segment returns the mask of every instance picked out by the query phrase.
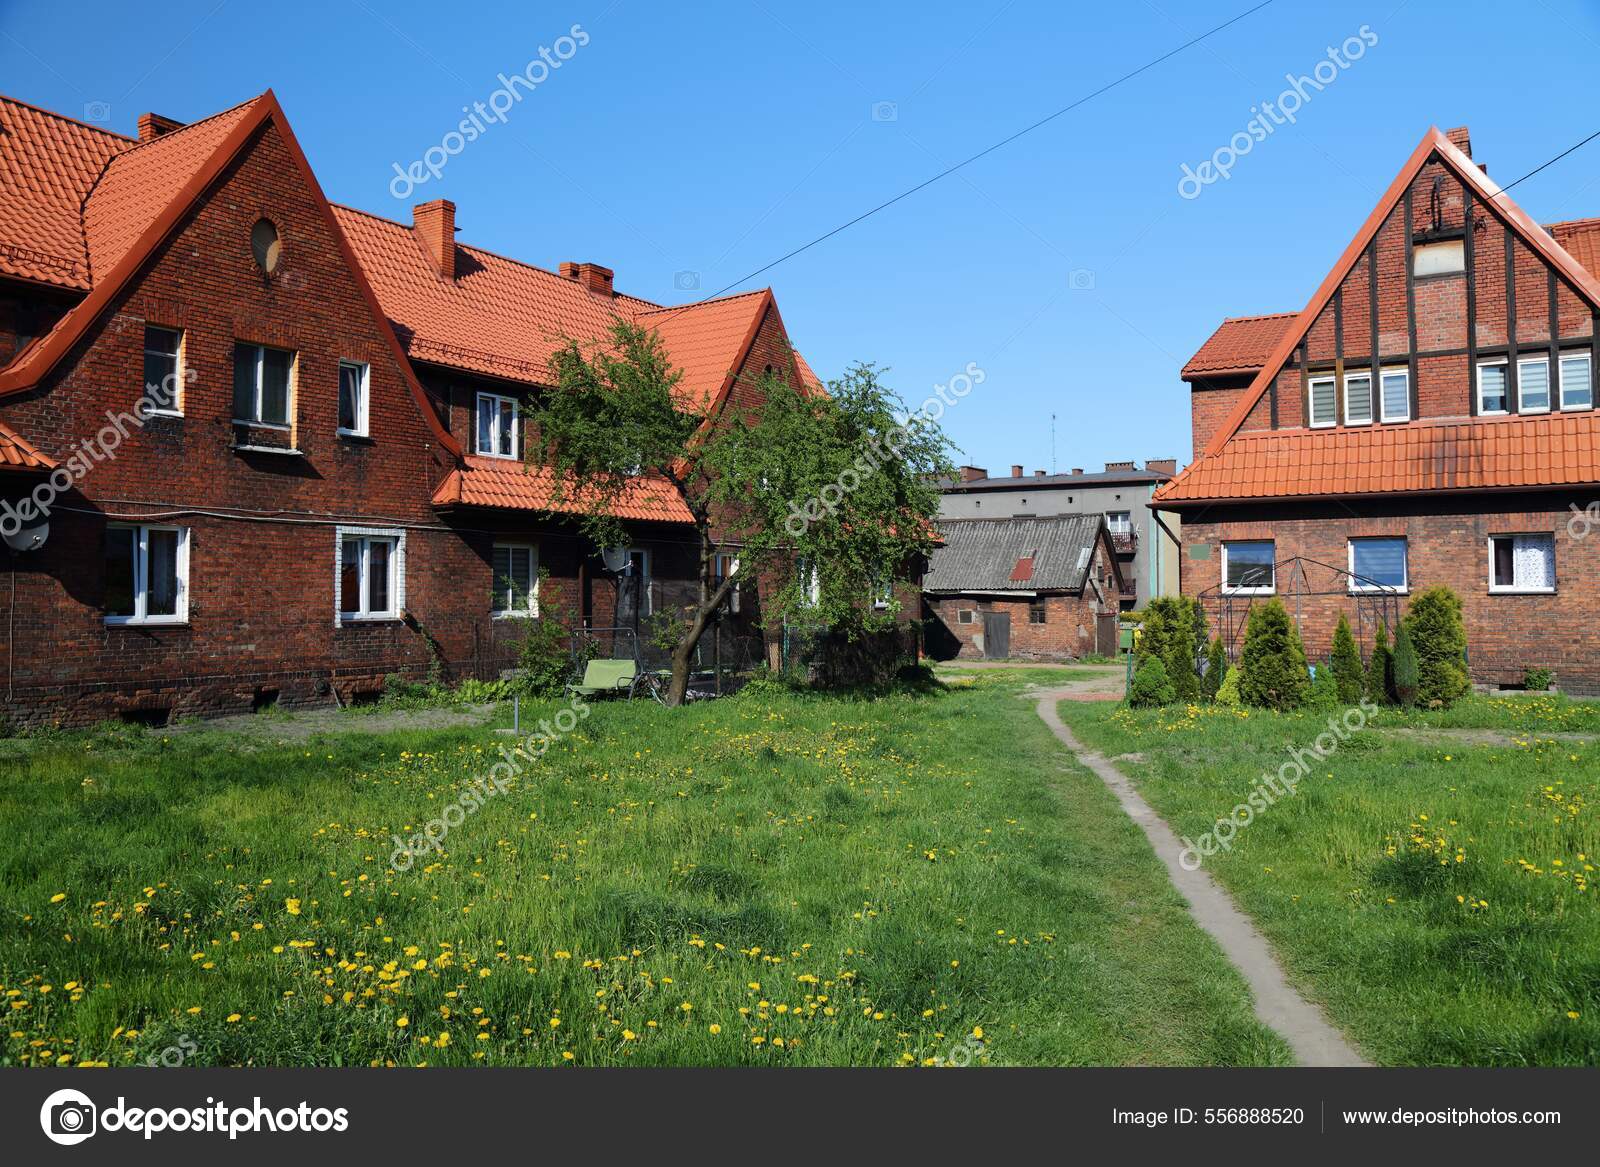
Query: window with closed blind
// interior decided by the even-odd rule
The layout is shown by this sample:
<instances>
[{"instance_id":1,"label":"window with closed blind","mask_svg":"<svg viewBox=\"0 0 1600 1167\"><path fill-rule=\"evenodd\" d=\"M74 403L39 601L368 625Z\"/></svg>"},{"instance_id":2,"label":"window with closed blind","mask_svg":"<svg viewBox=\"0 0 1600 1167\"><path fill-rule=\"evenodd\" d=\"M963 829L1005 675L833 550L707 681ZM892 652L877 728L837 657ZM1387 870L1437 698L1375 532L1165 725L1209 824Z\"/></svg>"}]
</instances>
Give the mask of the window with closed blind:
<instances>
[{"instance_id":1,"label":"window with closed blind","mask_svg":"<svg viewBox=\"0 0 1600 1167\"><path fill-rule=\"evenodd\" d=\"M1334 426L1337 422L1337 383L1333 377L1317 377L1309 380L1310 404L1310 423L1312 427L1321 428Z\"/></svg>"},{"instance_id":2,"label":"window with closed blind","mask_svg":"<svg viewBox=\"0 0 1600 1167\"><path fill-rule=\"evenodd\" d=\"M1353 592L1394 590L1403 591L1408 590L1407 540L1403 537L1368 537L1349 540L1348 557L1350 574L1349 590Z\"/></svg>"},{"instance_id":3,"label":"window with closed blind","mask_svg":"<svg viewBox=\"0 0 1600 1167\"><path fill-rule=\"evenodd\" d=\"M1531 358L1518 361L1518 411L1522 413L1540 413L1550 411L1549 358Z\"/></svg>"},{"instance_id":4,"label":"window with closed blind","mask_svg":"<svg viewBox=\"0 0 1600 1167\"><path fill-rule=\"evenodd\" d=\"M1348 374L1345 379L1345 423L1351 425L1369 425L1373 417L1372 380L1370 372Z\"/></svg>"},{"instance_id":5,"label":"window with closed blind","mask_svg":"<svg viewBox=\"0 0 1600 1167\"><path fill-rule=\"evenodd\" d=\"M1387 423L1407 421L1410 417L1409 371L1405 369L1381 371L1381 421Z\"/></svg>"}]
</instances>

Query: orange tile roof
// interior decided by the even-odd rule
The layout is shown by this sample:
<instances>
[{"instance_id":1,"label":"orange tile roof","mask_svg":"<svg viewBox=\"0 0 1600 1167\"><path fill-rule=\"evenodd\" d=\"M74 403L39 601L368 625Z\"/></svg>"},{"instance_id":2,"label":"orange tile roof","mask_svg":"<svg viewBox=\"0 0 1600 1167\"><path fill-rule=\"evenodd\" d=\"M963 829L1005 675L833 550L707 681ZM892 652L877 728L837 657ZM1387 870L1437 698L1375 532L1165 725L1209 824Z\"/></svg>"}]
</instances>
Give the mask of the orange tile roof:
<instances>
[{"instance_id":1,"label":"orange tile roof","mask_svg":"<svg viewBox=\"0 0 1600 1167\"><path fill-rule=\"evenodd\" d=\"M46 471L54 469L58 463L40 452L13 430L0 422L0 471Z\"/></svg>"},{"instance_id":2,"label":"orange tile roof","mask_svg":"<svg viewBox=\"0 0 1600 1167\"><path fill-rule=\"evenodd\" d=\"M1590 273L1600 275L1600 217L1549 224L1546 228L1560 245Z\"/></svg>"},{"instance_id":3,"label":"orange tile roof","mask_svg":"<svg viewBox=\"0 0 1600 1167\"><path fill-rule=\"evenodd\" d=\"M1292 325L1298 313L1287 312L1261 315L1226 318L1184 367L1180 375L1185 379L1209 375L1239 375L1259 372L1282 336Z\"/></svg>"},{"instance_id":4,"label":"orange tile roof","mask_svg":"<svg viewBox=\"0 0 1600 1167\"><path fill-rule=\"evenodd\" d=\"M83 202L110 159L134 145L134 140L0 96L0 231L0 274L80 290L90 287L89 261L81 221Z\"/></svg>"},{"instance_id":5,"label":"orange tile roof","mask_svg":"<svg viewBox=\"0 0 1600 1167\"><path fill-rule=\"evenodd\" d=\"M1600 480L1600 413L1585 412L1470 420L1422 422L1392 426L1243 433L1235 436L1216 454L1204 458L1157 493L1156 501L1176 505L1270 498L1279 499L1388 494L1398 492L1452 492L1590 485Z\"/></svg>"},{"instance_id":6,"label":"orange tile roof","mask_svg":"<svg viewBox=\"0 0 1600 1167\"><path fill-rule=\"evenodd\" d=\"M507 459L466 456L463 467L450 473L435 493L432 503L439 507L466 505L572 514L584 514L583 497L565 499L558 504L554 498L554 477L550 470ZM653 477L634 480L612 510L621 519L689 523L694 519L670 483Z\"/></svg>"},{"instance_id":7,"label":"orange tile roof","mask_svg":"<svg viewBox=\"0 0 1600 1167\"><path fill-rule=\"evenodd\" d=\"M453 282L440 277L408 225L346 207L334 206L334 212L375 289L386 315L397 327L412 359L533 384L548 384L548 360L567 338L590 340L604 337L616 318L658 329L673 363L685 372L679 388L685 405L703 413L718 401L727 377L734 373L771 293L763 290L670 309L631 296L594 293L565 276L465 244L457 244L458 275Z\"/></svg>"},{"instance_id":8,"label":"orange tile roof","mask_svg":"<svg viewBox=\"0 0 1600 1167\"><path fill-rule=\"evenodd\" d=\"M194 177L260 98L254 98L219 114L133 145L111 159L89 195L83 211L83 229L87 244L91 276L94 280L111 271L162 211Z\"/></svg>"}]
</instances>

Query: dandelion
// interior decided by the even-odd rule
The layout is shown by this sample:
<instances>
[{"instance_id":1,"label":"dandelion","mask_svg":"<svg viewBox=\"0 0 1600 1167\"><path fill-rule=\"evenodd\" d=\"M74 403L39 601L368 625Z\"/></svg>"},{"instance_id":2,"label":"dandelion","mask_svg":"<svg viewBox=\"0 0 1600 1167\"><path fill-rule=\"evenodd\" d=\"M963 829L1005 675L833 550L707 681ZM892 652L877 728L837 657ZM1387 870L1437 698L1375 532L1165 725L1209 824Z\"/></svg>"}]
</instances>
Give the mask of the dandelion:
<instances>
[{"instance_id":1,"label":"dandelion","mask_svg":"<svg viewBox=\"0 0 1600 1167\"><path fill-rule=\"evenodd\" d=\"M60 892L55 894L51 897L50 902L53 904L62 902L66 897L66 892Z\"/></svg>"},{"instance_id":2,"label":"dandelion","mask_svg":"<svg viewBox=\"0 0 1600 1167\"><path fill-rule=\"evenodd\" d=\"M713 1035L717 1035L721 1033L722 1027L718 1023L713 1023L708 1026L708 1031Z\"/></svg>"},{"instance_id":3,"label":"dandelion","mask_svg":"<svg viewBox=\"0 0 1600 1167\"><path fill-rule=\"evenodd\" d=\"M231 1013L226 1017L226 1022L231 1024L236 1023L241 1020L241 1014L237 1013Z\"/></svg>"},{"instance_id":4,"label":"dandelion","mask_svg":"<svg viewBox=\"0 0 1600 1167\"><path fill-rule=\"evenodd\" d=\"M286 898L285 903L285 909L288 914L298 916L301 912L301 900L297 898Z\"/></svg>"},{"instance_id":5,"label":"dandelion","mask_svg":"<svg viewBox=\"0 0 1600 1167\"><path fill-rule=\"evenodd\" d=\"M409 1018L406 1016L402 1016L396 1019L395 1024L397 1028L405 1028L409 1026Z\"/></svg>"}]
</instances>

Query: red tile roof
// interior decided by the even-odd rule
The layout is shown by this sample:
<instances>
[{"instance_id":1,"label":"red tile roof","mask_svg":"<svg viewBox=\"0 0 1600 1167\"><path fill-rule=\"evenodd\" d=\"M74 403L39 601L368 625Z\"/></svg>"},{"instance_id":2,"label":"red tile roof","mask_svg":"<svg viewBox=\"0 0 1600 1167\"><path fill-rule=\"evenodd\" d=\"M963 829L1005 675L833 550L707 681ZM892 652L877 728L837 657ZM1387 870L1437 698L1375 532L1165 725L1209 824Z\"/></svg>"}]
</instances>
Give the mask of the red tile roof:
<instances>
[{"instance_id":1,"label":"red tile roof","mask_svg":"<svg viewBox=\"0 0 1600 1167\"><path fill-rule=\"evenodd\" d=\"M684 372L679 391L685 406L704 413L717 403L770 302L770 291L763 290L670 309L631 296L591 292L574 279L464 244L457 244L457 278L451 282L440 277L408 225L337 205L334 212L412 359L533 384L549 383L548 360L567 338L586 340L604 337L616 318L658 329L673 363ZM812 387L821 383L806 367L799 376Z\"/></svg>"},{"instance_id":2,"label":"red tile roof","mask_svg":"<svg viewBox=\"0 0 1600 1167\"><path fill-rule=\"evenodd\" d=\"M1159 498L1175 505L1270 498L1278 499L1387 494L1397 492L1468 491L1590 485L1600 479L1600 413L1582 412L1471 420L1422 422L1392 426L1243 433L1235 436L1216 454L1196 462L1180 480L1182 488Z\"/></svg>"},{"instance_id":3,"label":"red tile roof","mask_svg":"<svg viewBox=\"0 0 1600 1167\"><path fill-rule=\"evenodd\" d=\"M440 507L463 505L581 514L585 510L583 497L554 501L554 476L548 469L528 466L515 460L467 456L461 469L451 471L434 495L433 504ZM613 510L619 519L692 523L692 516L671 484L655 478L643 478L633 481Z\"/></svg>"},{"instance_id":4,"label":"red tile roof","mask_svg":"<svg viewBox=\"0 0 1600 1167\"><path fill-rule=\"evenodd\" d=\"M40 452L14 431L0 422L0 471L47 471L56 468L56 462Z\"/></svg>"},{"instance_id":5,"label":"red tile roof","mask_svg":"<svg viewBox=\"0 0 1600 1167\"><path fill-rule=\"evenodd\" d=\"M1226 318L1223 322L1183 368L1181 375L1186 380L1204 376L1253 374L1259 372L1282 336L1293 324L1298 313L1288 312L1261 315Z\"/></svg>"},{"instance_id":6,"label":"red tile roof","mask_svg":"<svg viewBox=\"0 0 1600 1167\"><path fill-rule=\"evenodd\" d=\"M89 261L81 219L84 200L110 159L134 145L134 140L0 96L0 225L0 274L80 290L90 287Z\"/></svg>"},{"instance_id":7,"label":"red tile roof","mask_svg":"<svg viewBox=\"0 0 1600 1167\"><path fill-rule=\"evenodd\" d=\"M1600 275L1600 217L1549 224L1547 229L1559 244L1591 274Z\"/></svg>"}]
</instances>

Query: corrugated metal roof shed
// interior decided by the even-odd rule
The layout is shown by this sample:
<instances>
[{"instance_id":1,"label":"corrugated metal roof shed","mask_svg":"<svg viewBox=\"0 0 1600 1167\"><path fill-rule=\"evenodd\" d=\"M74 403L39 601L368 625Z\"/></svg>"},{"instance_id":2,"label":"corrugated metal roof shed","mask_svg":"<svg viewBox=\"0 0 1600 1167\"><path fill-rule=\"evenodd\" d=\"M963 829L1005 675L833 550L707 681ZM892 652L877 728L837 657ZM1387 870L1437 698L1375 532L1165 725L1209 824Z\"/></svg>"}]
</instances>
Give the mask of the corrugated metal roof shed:
<instances>
[{"instance_id":1,"label":"corrugated metal roof shed","mask_svg":"<svg viewBox=\"0 0 1600 1167\"><path fill-rule=\"evenodd\" d=\"M927 592L1009 592L1080 591L1085 583L1103 516L1097 514L1031 518L942 520L939 525L945 543L933 551L923 587Z\"/></svg>"}]
</instances>

